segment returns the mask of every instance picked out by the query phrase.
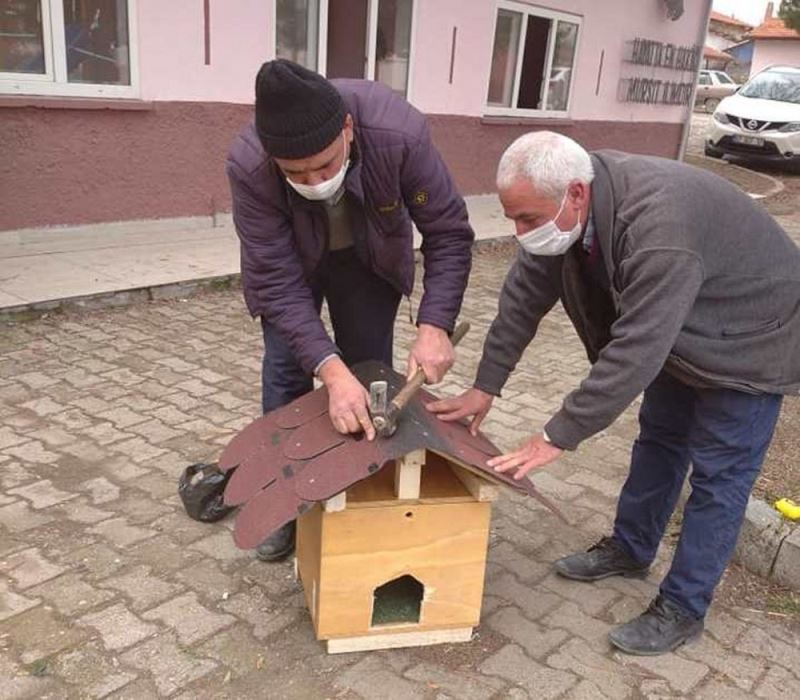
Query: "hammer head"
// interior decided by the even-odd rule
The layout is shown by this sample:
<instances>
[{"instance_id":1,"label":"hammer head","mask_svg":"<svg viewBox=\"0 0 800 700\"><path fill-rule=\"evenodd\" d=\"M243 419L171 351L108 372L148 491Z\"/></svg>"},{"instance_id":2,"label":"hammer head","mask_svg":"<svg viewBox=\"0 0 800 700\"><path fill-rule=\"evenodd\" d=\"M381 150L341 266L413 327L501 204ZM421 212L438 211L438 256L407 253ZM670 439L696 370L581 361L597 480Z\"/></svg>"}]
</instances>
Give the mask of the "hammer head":
<instances>
[{"instance_id":1,"label":"hammer head","mask_svg":"<svg viewBox=\"0 0 800 700\"><path fill-rule=\"evenodd\" d=\"M390 437L394 432L396 428L396 423L389 414L388 397L388 383L382 380L371 382L370 387L370 411L376 432L379 437Z\"/></svg>"}]
</instances>

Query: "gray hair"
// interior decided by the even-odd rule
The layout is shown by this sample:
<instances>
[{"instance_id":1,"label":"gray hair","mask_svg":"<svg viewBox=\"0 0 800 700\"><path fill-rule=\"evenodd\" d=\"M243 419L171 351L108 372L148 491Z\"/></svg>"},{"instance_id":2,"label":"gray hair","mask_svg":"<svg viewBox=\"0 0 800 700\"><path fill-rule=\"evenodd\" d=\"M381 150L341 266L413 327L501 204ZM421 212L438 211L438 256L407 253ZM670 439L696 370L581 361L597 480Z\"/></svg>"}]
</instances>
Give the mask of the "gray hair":
<instances>
[{"instance_id":1,"label":"gray hair","mask_svg":"<svg viewBox=\"0 0 800 700\"><path fill-rule=\"evenodd\" d=\"M563 196L569 184L575 180L588 184L594 179L594 170L588 152L575 141L561 134L548 131L538 131L525 134L513 142L504 153L499 164L497 174L497 187L502 190L507 188L520 179L528 180L542 195L558 198Z\"/></svg>"}]
</instances>

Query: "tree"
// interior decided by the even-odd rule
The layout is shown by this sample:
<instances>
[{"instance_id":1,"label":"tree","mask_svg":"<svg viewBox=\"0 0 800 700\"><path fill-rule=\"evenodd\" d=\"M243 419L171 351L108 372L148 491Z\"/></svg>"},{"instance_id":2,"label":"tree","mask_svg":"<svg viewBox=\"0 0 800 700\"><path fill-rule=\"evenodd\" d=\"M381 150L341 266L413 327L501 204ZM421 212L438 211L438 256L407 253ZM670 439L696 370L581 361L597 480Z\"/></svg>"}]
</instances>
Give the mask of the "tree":
<instances>
[{"instance_id":1,"label":"tree","mask_svg":"<svg viewBox=\"0 0 800 700\"><path fill-rule=\"evenodd\" d=\"M779 15L787 27L791 28L800 33L800 0L783 0L779 9Z\"/></svg>"}]
</instances>

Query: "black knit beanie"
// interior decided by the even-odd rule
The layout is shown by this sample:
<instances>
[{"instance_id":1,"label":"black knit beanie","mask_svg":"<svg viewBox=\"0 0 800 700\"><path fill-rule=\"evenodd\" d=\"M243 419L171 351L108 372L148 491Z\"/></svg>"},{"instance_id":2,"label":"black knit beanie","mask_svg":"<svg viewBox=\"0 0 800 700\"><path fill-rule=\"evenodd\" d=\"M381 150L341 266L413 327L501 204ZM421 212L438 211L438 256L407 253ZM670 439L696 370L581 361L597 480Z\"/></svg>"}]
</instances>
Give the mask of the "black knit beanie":
<instances>
[{"instance_id":1,"label":"black knit beanie","mask_svg":"<svg viewBox=\"0 0 800 700\"><path fill-rule=\"evenodd\" d=\"M256 77L255 125L258 136L265 150L269 155L280 158L297 159L305 158L319 153L332 143L342 131L347 113L342 97L330 82L318 74L288 60L278 59L263 64Z\"/></svg>"}]
</instances>

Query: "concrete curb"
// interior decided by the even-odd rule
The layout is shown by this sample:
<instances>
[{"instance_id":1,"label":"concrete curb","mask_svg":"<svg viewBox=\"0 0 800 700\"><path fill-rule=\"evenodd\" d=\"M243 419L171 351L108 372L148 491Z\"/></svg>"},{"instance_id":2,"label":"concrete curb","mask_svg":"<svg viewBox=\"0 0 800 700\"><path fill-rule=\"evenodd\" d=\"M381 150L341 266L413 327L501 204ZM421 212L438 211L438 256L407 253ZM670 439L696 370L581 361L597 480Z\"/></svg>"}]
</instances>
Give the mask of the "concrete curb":
<instances>
[{"instance_id":1,"label":"concrete curb","mask_svg":"<svg viewBox=\"0 0 800 700\"><path fill-rule=\"evenodd\" d=\"M788 588L800 591L800 528L794 528L792 532L782 542L774 568L772 578Z\"/></svg>"},{"instance_id":2,"label":"concrete curb","mask_svg":"<svg viewBox=\"0 0 800 700\"><path fill-rule=\"evenodd\" d=\"M238 287L241 283L241 273L228 274L166 283L158 285L154 285L44 301L0 308L0 323L17 323L39 318L48 314L80 310L93 310L120 307L156 300L186 298L204 292ZM473 253L478 254L500 251L514 250L516 245L511 235L476 240L473 245ZM418 263L422 264L422 256L419 250L415 250L415 258Z\"/></svg>"},{"instance_id":3,"label":"concrete curb","mask_svg":"<svg viewBox=\"0 0 800 700\"><path fill-rule=\"evenodd\" d=\"M82 296L64 298L19 305L0 309L0 323L17 323L39 318L48 314L80 310L95 310L128 306L134 304L157 300L186 298L201 292L232 288L240 285L240 273L191 280L172 282L164 284L123 290L117 290Z\"/></svg>"},{"instance_id":4,"label":"concrete curb","mask_svg":"<svg viewBox=\"0 0 800 700\"><path fill-rule=\"evenodd\" d=\"M800 591L800 529L794 526L764 501L751 497L748 502L744 521L735 552L735 559L748 570L764 578L771 579L791 589Z\"/></svg>"}]
</instances>

